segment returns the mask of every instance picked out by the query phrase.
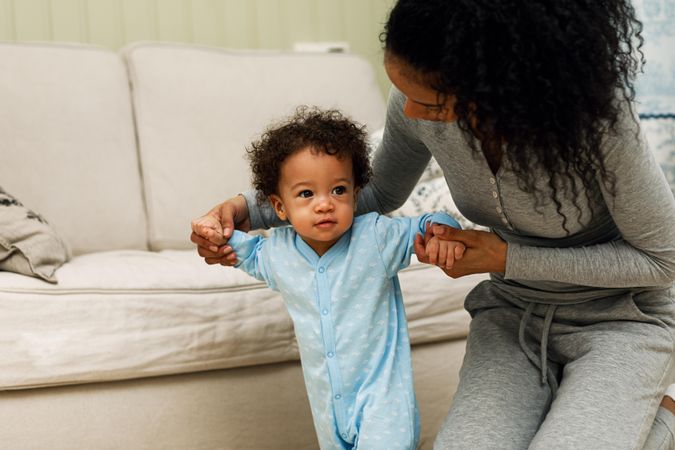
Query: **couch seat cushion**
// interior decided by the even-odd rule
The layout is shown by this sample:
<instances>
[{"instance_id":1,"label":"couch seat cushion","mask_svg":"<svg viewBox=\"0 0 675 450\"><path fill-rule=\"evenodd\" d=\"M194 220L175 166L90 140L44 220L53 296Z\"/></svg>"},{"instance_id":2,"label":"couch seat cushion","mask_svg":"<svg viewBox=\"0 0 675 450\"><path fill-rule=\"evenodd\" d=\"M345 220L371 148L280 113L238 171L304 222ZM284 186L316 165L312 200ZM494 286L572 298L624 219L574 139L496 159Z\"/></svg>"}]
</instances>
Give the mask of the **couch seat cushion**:
<instances>
[{"instance_id":1,"label":"couch seat cushion","mask_svg":"<svg viewBox=\"0 0 675 450\"><path fill-rule=\"evenodd\" d=\"M41 386L124 379L297 360L298 354L291 321L279 295L239 270L204 264L194 250L153 252L135 251L116 251L77 256L57 271L59 285L51 285L37 279L0 271L0 347L3 357L3 369L0 373L0 389L16 389ZM482 276L466 277L459 280L448 279L436 268L416 263L400 274L413 343L429 342L464 337L467 331L469 318L461 306L466 293Z\"/></svg>"}]
</instances>

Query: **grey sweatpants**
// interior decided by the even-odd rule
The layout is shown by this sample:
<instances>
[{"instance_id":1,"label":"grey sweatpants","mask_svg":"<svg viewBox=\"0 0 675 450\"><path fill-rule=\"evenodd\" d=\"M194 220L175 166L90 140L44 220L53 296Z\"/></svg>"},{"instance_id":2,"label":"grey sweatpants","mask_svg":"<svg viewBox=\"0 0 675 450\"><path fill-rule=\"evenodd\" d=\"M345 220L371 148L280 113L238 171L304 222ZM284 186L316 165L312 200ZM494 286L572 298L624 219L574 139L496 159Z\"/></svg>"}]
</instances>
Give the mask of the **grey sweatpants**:
<instances>
[{"instance_id":1,"label":"grey sweatpants","mask_svg":"<svg viewBox=\"0 0 675 450\"><path fill-rule=\"evenodd\" d=\"M465 305L472 317L465 358L460 373L460 383L449 413L436 439L434 449L641 449L647 440L655 447L672 445L673 416L661 409L658 421L654 421L664 389L673 381L675 318L675 303L673 292L668 290L643 290L579 303L554 306L522 301L490 281L485 281L469 294Z\"/></svg>"}]
</instances>

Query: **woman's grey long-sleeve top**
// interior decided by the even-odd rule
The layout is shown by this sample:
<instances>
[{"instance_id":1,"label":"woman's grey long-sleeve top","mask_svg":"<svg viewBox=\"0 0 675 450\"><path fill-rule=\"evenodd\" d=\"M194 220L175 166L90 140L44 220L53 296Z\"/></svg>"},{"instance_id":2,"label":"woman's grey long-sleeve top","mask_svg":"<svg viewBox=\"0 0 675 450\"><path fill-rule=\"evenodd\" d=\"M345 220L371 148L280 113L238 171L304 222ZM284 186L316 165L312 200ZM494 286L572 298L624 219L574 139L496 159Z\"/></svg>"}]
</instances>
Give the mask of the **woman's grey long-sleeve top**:
<instances>
[{"instance_id":1,"label":"woman's grey long-sleeve top","mask_svg":"<svg viewBox=\"0 0 675 450\"><path fill-rule=\"evenodd\" d=\"M432 155L441 167L457 207L467 219L490 228L509 244L505 274L492 274L492 279L524 292L533 290L533 298L548 303L547 297L556 302L576 302L608 295L608 290L641 287L669 287L675 278L675 200L661 170L637 130L637 124L630 115L624 114L620 120L617 133L608 133L603 145L606 169L615 176L614 195L598 177L591 192L576 199L581 209L581 216L571 200L562 200L562 211L567 217L568 234L563 227L563 220L550 197L536 206L534 194L525 192L518 187L516 175L510 168L508 158L504 157L497 173L493 174L482 154L472 148L467 137L455 123L437 122L409 119L403 115L404 95L395 89L390 94L384 137L373 161L374 177L359 195L358 212L376 211L386 213L402 205L414 188ZM257 207L253 192L246 192L246 197L253 228L266 228L278 223L271 208ZM533 168L537 188L549 192L548 177L542 169ZM594 213L591 218L590 200Z\"/></svg>"}]
</instances>

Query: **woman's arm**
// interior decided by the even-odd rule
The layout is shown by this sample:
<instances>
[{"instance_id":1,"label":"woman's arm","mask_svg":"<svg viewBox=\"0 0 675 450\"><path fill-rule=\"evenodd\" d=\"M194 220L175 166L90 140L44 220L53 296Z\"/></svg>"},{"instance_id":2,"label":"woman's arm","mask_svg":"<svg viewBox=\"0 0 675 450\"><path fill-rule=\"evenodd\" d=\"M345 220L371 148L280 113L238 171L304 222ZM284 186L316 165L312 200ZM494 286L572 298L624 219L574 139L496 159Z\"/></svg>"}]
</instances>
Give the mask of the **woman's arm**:
<instances>
[{"instance_id":1,"label":"woman's arm","mask_svg":"<svg viewBox=\"0 0 675 450\"><path fill-rule=\"evenodd\" d=\"M403 108L405 101L405 96L395 88L391 89L389 97L386 122L382 141L373 158L373 176L371 180L359 193L357 209L357 214L362 214L374 211L382 214L390 212L403 205L419 180L431 158L431 154L427 148L416 136L416 121L408 118L403 114Z\"/></svg>"},{"instance_id":2,"label":"woman's arm","mask_svg":"<svg viewBox=\"0 0 675 450\"><path fill-rule=\"evenodd\" d=\"M571 248L541 248L514 244L509 245L506 268L506 278L533 280L541 279L599 287L640 287L670 285L675 278L675 200L662 172L642 137L636 138L636 125L629 113L624 113L621 124L621 132L606 139L603 152L606 169L614 174L615 184L613 193L599 176L598 183L612 219L620 231L622 239L595 245Z\"/></svg>"},{"instance_id":3,"label":"woman's arm","mask_svg":"<svg viewBox=\"0 0 675 450\"><path fill-rule=\"evenodd\" d=\"M605 144L605 167L615 176L615 186L613 194L604 181L599 178L598 183L612 219L621 233L621 239L604 243L573 248L538 247L512 243L508 245L493 233L448 230L438 227L444 238L463 242L468 247L462 260L456 262L450 275L456 277L479 272L501 272L507 279L542 280L598 287L641 287L670 285L675 278L675 200L661 170L642 139L636 140L636 128L631 116L623 116L622 133L607 138ZM419 244L416 248L419 258L421 249Z\"/></svg>"}]
</instances>

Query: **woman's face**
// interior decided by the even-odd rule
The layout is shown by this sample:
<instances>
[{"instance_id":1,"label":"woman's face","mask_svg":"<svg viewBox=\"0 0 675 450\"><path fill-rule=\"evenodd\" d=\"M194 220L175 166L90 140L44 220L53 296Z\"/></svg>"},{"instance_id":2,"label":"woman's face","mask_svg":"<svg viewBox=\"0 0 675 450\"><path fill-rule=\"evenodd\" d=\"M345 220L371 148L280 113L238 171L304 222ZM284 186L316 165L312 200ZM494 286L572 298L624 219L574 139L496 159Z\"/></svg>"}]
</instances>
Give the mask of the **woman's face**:
<instances>
[{"instance_id":1,"label":"woman's face","mask_svg":"<svg viewBox=\"0 0 675 450\"><path fill-rule=\"evenodd\" d=\"M386 55L384 65L388 76L394 86L406 96L403 112L408 118L434 121L453 122L457 120L454 110L455 98L450 95L444 95L422 82L426 77L393 55Z\"/></svg>"}]
</instances>

